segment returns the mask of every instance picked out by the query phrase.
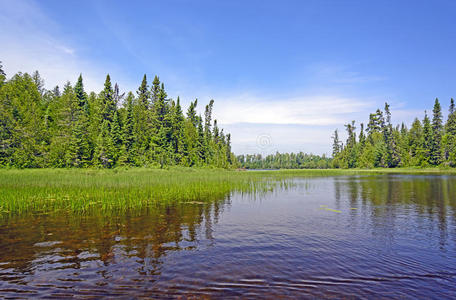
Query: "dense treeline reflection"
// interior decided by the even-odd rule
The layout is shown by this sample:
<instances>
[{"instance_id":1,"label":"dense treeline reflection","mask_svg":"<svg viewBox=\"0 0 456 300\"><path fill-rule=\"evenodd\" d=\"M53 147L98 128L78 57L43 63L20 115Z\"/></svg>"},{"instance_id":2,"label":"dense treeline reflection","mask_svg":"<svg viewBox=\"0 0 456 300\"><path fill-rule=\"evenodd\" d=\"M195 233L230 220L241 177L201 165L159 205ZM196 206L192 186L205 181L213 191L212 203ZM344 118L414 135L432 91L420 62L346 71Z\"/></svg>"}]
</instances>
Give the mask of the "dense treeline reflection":
<instances>
[{"instance_id":1,"label":"dense treeline reflection","mask_svg":"<svg viewBox=\"0 0 456 300\"><path fill-rule=\"evenodd\" d=\"M121 270L108 268L109 265L115 265L128 259L128 272L133 272L140 276L149 275L159 275L162 258L171 252L183 250L191 251L196 249L201 239L208 241L213 240L212 229L224 207L231 202L228 194L224 200L215 200L211 202L194 202L171 205L158 205L146 211L130 213L118 216L90 216L66 215L62 214L13 217L1 221L0 236L0 281L9 281L13 283L20 283L23 277L32 276L46 271L46 281L78 280L78 274L73 271L84 268L94 268L101 285L103 280L118 275ZM63 272L69 268L74 272Z\"/></svg>"},{"instance_id":2,"label":"dense treeline reflection","mask_svg":"<svg viewBox=\"0 0 456 300\"><path fill-rule=\"evenodd\" d=\"M405 230L400 226L407 224L409 230L419 230L424 226L431 226L436 225L439 233L440 245L445 245L448 234L448 222L456 226L456 178L452 176L424 176L402 175L386 175L381 177L377 176L359 177L347 177L334 180L335 196L337 203L344 202L343 198L347 197L351 207L367 210L374 230L378 229L383 230L379 234L393 238L397 230ZM423 216L427 220L426 225L418 223L412 223L418 220L422 220ZM401 225L394 223L401 217ZM417 219L416 215L422 217Z\"/></svg>"},{"instance_id":3,"label":"dense treeline reflection","mask_svg":"<svg viewBox=\"0 0 456 300\"><path fill-rule=\"evenodd\" d=\"M436 208L443 208L448 205L454 207L456 204L456 178L452 176L434 176L392 175L386 175L382 176L341 177L335 180L336 198L340 198L345 193L349 198L353 205L358 204L360 200L364 203L367 201L372 205L380 206L384 205L405 204L416 204L417 208L431 212Z\"/></svg>"},{"instance_id":4,"label":"dense treeline reflection","mask_svg":"<svg viewBox=\"0 0 456 300\"><path fill-rule=\"evenodd\" d=\"M65 213L6 215L0 221L0 293L6 297L22 295L59 298L75 294L91 296L142 296L156 298L188 295L200 298L208 295L225 296L237 296L250 292L253 297L309 294L316 297L358 295L366 297L390 292L392 296L405 296L432 295L438 290L444 299L452 289L456 271L449 262L456 260L456 176L420 176L395 174L378 176L322 176L278 179L269 191L262 190L228 192L221 197L198 201L170 202L152 205L146 210L129 210L100 214ZM274 288L266 290L266 285Z\"/></svg>"}]
</instances>

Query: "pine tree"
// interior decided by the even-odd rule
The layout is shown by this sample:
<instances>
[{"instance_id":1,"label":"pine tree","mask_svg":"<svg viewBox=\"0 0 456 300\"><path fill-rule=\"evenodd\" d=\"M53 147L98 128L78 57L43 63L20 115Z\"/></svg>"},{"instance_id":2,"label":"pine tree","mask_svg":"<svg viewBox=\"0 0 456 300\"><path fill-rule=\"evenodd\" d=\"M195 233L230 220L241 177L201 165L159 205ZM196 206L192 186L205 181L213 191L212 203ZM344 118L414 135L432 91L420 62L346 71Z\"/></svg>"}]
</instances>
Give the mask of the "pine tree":
<instances>
[{"instance_id":1,"label":"pine tree","mask_svg":"<svg viewBox=\"0 0 456 300\"><path fill-rule=\"evenodd\" d=\"M187 117L193 125L196 128L198 125L198 117L196 112L196 108L198 99L195 99L195 101L190 103L190 105L187 112Z\"/></svg>"},{"instance_id":2,"label":"pine tree","mask_svg":"<svg viewBox=\"0 0 456 300\"><path fill-rule=\"evenodd\" d=\"M348 136L345 149L344 149L348 168L352 168L356 167L356 159L357 155L356 142L356 135L355 131L356 129L355 125L355 121L352 121L351 124L349 123L345 125L347 132Z\"/></svg>"},{"instance_id":3,"label":"pine tree","mask_svg":"<svg viewBox=\"0 0 456 300\"><path fill-rule=\"evenodd\" d=\"M86 166L90 162L93 150L92 143L89 132L90 124L90 113L89 108L88 97L84 90L82 75L80 75L74 88L74 92L78 105L76 111L76 119L73 126L73 132L74 146L76 147L77 159L76 157L77 166Z\"/></svg>"},{"instance_id":4,"label":"pine tree","mask_svg":"<svg viewBox=\"0 0 456 300\"><path fill-rule=\"evenodd\" d=\"M226 146L227 144L226 150L226 154L229 165L233 163L233 156L231 150L231 135L229 132L226 136Z\"/></svg>"},{"instance_id":5,"label":"pine tree","mask_svg":"<svg viewBox=\"0 0 456 300\"><path fill-rule=\"evenodd\" d=\"M81 110L85 111L87 114L88 110L88 104L87 95L84 90L83 83L82 75L81 73L74 88L74 92L77 99L78 99L78 103Z\"/></svg>"},{"instance_id":6,"label":"pine tree","mask_svg":"<svg viewBox=\"0 0 456 300\"><path fill-rule=\"evenodd\" d=\"M201 116L198 116L197 133L198 131L198 151L199 159L201 163L205 163L207 159L207 141L205 137L204 128L203 130L202 120Z\"/></svg>"},{"instance_id":7,"label":"pine tree","mask_svg":"<svg viewBox=\"0 0 456 300\"><path fill-rule=\"evenodd\" d=\"M148 89L148 86L146 74L144 74L141 84L137 91L138 97L138 105L142 107L144 110L148 110L149 109L150 93Z\"/></svg>"},{"instance_id":8,"label":"pine tree","mask_svg":"<svg viewBox=\"0 0 456 300\"><path fill-rule=\"evenodd\" d=\"M134 152L136 157L136 163L140 165L145 165L147 161L147 153L149 150L150 138L157 133L152 131L152 125L150 107L150 93L148 89L147 77L144 75L140 86L137 91L137 98L133 106L132 94L127 101L131 101L131 106L133 113L132 121L133 125L133 132L135 139L131 145L126 147L128 152Z\"/></svg>"},{"instance_id":9,"label":"pine tree","mask_svg":"<svg viewBox=\"0 0 456 300\"><path fill-rule=\"evenodd\" d=\"M63 167L80 166L80 160L78 157L79 150L78 139L82 133L76 125L79 117L79 105L73 88L69 82L67 82L64 87L61 97L56 97L56 102L51 104L49 114L51 119L55 120L55 124L53 124L53 133L50 142L50 147L49 160L51 165L58 167Z\"/></svg>"},{"instance_id":10,"label":"pine tree","mask_svg":"<svg viewBox=\"0 0 456 300\"><path fill-rule=\"evenodd\" d=\"M384 140L386 147L386 155L385 160L388 167L397 167L400 163L400 158L399 153L397 147L397 142L393 134L393 129L391 121L391 113L389 107L390 107L388 103L385 103L385 113L386 119L383 128L383 132Z\"/></svg>"},{"instance_id":11,"label":"pine tree","mask_svg":"<svg viewBox=\"0 0 456 300\"><path fill-rule=\"evenodd\" d=\"M159 99L160 91L160 81L158 76L155 76L153 82L152 81L151 92L152 104L154 107L156 103Z\"/></svg>"},{"instance_id":12,"label":"pine tree","mask_svg":"<svg viewBox=\"0 0 456 300\"><path fill-rule=\"evenodd\" d=\"M180 103L180 99L178 96L175 106L173 110L172 121L172 127L171 134L172 132L171 141L172 145L176 163L180 163L187 154L188 156L187 150L189 149L185 143L184 122L184 117Z\"/></svg>"},{"instance_id":13,"label":"pine tree","mask_svg":"<svg viewBox=\"0 0 456 300\"><path fill-rule=\"evenodd\" d=\"M3 69L2 63L0 60L0 89L3 86L6 81L6 74Z\"/></svg>"},{"instance_id":14,"label":"pine tree","mask_svg":"<svg viewBox=\"0 0 456 300\"><path fill-rule=\"evenodd\" d=\"M110 125L108 120L103 120L99 135L97 141L94 156L94 165L101 167L108 168L112 167L114 164L115 151L109 130Z\"/></svg>"},{"instance_id":15,"label":"pine tree","mask_svg":"<svg viewBox=\"0 0 456 300\"><path fill-rule=\"evenodd\" d=\"M442 154L441 143L443 131L442 118L441 107L439 102L436 97L433 110L432 131L432 136L430 152L430 163L433 165L439 165L442 161Z\"/></svg>"},{"instance_id":16,"label":"pine tree","mask_svg":"<svg viewBox=\"0 0 456 300\"><path fill-rule=\"evenodd\" d=\"M430 162L431 152L433 140L432 133L432 128L429 117L427 116L427 112L425 112L425 117L423 121L423 143L422 147L423 151L420 164L422 165L420 166L427 166Z\"/></svg>"},{"instance_id":17,"label":"pine tree","mask_svg":"<svg viewBox=\"0 0 456 300\"><path fill-rule=\"evenodd\" d=\"M36 87L38 91L41 95L43 95L45 91L44 86L44 81L41 77L38 71L35 71L32 75L32 79L35 84Z\"/></svg>"},{"instance_id":18,"label":"pine tree","mask_svg":"<svg viewBox=\"0 0 456 300\"><path fill-rule=\"evenodd\" d=\"M411 166L421 166L422 162L425 161L425 156L426 152L424 148L424 130L421 121L416 117L408 134L408 142L409 154L411 158Z\"/></svg>"},{"instance_id":19,"label":"pine tree","mask_svg":"<svg viewBox=\"0 0 456 300\"><path fill-rule=\"evenodd\" d=\"M449 113L447 121L445 125L445 132L444 139L442 143L444 146L444 157L448 162L449 166L456 166L456 118L455 103L452 97L450 101Z\"/></svg>"},{"instance_id":20,"label":"pine tree","mask_svg":"<svg viewBox=\"0 0 456 300\"><path fill-rule=\"evenodd\" d=\"M136 136L134 130L134 119L133 105L134 97L131 91L127 96L125 104L125 117L123 122L124 124L122 132L123 136L122 138L124 142L123 143L124 148L123 151L124 157L125 155L123 164L130 164L134 163L135 154L133 151L133 146L136 139L135 138Z\"/></svg>"},{"instance_id":21,"label":"pine tree","mask_svg":"<svg viewBox=\"0 0 456 300\"><path fill-rule=\"evenodd\" d=\"M118 165L158 165L163 166L176 164L190 166L211 165L221 167L228 167L237 164L236 159L231 152L231 136L218 127L216 119L212 126L212 99L206 108L204 119L196 113L197 100L191 103L185 118L179 97L176 102L168 98L163 84L156 75L149 91L146 75L138 90L138 99L130 92L125 102L117 83L112 86L110 76L106 76L104 88L98 95L92 91L88 96L84 89L83 79L81 74L74 85L67 83L61 93L58 85L51 91L44 89L43 80L37 71L32 76L20 73L7 80L0 63L0 166L25 167L82 167L97 166L109 168ZM280 157L286 166L295 166L295 155Z\"/></svg>"},{"instance_id":22,"label":"pine tree","mask_svg":"<svg viewBox=\"0 0 456 300\"><path fill-rule=\"evenodd\" d=\"M360 125L359 143L362 146L364 146L365 142L364 125L362 122Z\"/></svg>"},{"instance_id":23,"label":"pine tree","mask_svg":"<svg viewBox=\"0 0 456 300\"><path fill-rule=\"evenodd\" d=\"M341 143L339 139L338 130L336 129L332 137L333 141L333 144L332 149L333 149L332 153L332 157L335 158L340 153L341 149Z\"/></svg>"},{"instance_id":24,"label":"pine tree","mask_svg":"<svg viewBox=\"0 0 456 300\"><path fill-rule=\"evenodd\" d=\"M107 120L108 128L110 127L110 123L112 122L116 109L116 105L114 99L114 92L112 88L111 82L109 74L108 74L105 81L104 85L104 89L101 93L101 104L102 120Z\"/></svg>"},{"instance_id":25,"label":"pine tree","mask_svg":"<svg viewBox=\"0 0 456 300\"><path fill-rule=\"evenodd\" d=\"M113 121L111 125L111 131L110 133L114 152L112 156L113 156L114 164L117 159L118 159L123 142L122 132L120 120L117 110L114 114L114 116Z\"/></svg>"}]
</instances>

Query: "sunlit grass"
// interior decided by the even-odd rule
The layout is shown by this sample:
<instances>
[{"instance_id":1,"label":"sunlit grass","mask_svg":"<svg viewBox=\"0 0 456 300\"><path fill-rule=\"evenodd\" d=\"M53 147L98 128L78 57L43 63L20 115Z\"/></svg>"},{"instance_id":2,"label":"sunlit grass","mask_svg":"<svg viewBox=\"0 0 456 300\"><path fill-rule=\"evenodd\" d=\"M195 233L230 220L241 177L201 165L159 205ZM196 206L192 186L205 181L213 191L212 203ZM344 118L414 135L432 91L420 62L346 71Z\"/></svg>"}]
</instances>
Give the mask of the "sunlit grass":
<instances>
[{"instance_id":1,"label":"sunlit grass","mask_svg":"<svg viewBox=\"0 0 456 300\"><path fill-rule=\"evenodd\" d=\"M242 171L210 169L173 168L168 170L162 169L147 169L135 168L131 169L104 170L90 169L43 169L21 170L0 170L0 214L17 214L29 212L53 212L61 210L72 212L85 213L91 211L137 210L145 208L155 203L204 201L223 198L234 192L243 192L254 193L270 191L277 185L289 184L288 179L301 176L327 176L388 173L454 173L454 170L423 169L330 170L290 170L268 171Z\"/></svg>"},{"instance_id":2,"label":"sunlit grass","mask_svg":"<svg viewBox=\"0 0 456 300\"><path fill-rule=\"evenodd\" d=\"M240 172L222 170L188 169L181 168L169 170L145 169L115 170L45 169L23 170L0 170L0 213L44 212L59 210L83 212L96 209L105 211L110 210L118 210L141 209L157 202L184 201L202 201L224 197L235 191L243 191L248 192L269 189L268 181L260 176L246 176Z\"/></svg>"}]
</instances>

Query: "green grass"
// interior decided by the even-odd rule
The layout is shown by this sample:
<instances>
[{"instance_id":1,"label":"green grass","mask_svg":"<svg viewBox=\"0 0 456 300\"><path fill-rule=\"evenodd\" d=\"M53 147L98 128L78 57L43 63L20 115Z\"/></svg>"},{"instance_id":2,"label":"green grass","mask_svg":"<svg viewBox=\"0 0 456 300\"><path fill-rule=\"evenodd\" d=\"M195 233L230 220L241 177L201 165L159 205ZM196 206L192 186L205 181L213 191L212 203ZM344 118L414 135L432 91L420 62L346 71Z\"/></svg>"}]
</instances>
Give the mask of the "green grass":
<instances>
[{"instance_id":1,"label":"green grass","mask_svg":"<svg viewBox=\"0 0 456 300\"><path fill-rule=\"evenodd\" d=\"M210 169L172 168L168 170L135 168L131 169L100 170L94 169L60 169L0 170L0 214L18 214L34 212L44 213L61 211L83 213L98 211L115 211L140 210L158 203L204 201L221 199L233 192L263 192L271 190L278 184L289 184L288 179L301 176L330 176L364 174L397 173L416 174L443 173L456 173L456 170L422 169L385 169L363 170L289 170L267 171L242 171Z\"/></svg>"},{"instance_id":2,"label":"green grass","mask_svg":"<svg viewBox=\"0 0 456 300\"><path fill-rule=\"evenodd\" d=\"M82 213L94 210L108 211L113 210L119 210L142 209L152 204L173 201L202 201L223 198L233 191L252 191L268 189L269 183L260 176L246 176L240 172L221 170L199 169L186 169L181 168L172 170L144 169L112 170L78 169L43 169L21 170L0 170L0 213L46 212L60 210L78 212Z\"/></svg>"}]
</instances>

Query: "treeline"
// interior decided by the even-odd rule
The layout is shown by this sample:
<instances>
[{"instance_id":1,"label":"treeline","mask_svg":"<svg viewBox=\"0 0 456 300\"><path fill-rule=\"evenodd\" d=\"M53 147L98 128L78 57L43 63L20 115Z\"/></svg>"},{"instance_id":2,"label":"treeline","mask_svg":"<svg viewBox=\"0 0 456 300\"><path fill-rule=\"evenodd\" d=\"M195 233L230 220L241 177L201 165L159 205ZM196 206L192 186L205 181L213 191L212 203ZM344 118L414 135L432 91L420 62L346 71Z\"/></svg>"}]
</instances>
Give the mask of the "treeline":
<instances>
[{"instance_id":1,"label":"treeline","mask_svg":"<svg viewBox=\"0 0 456 300\"><path fill-rule=\"evenodd\" d=\"M65 83L62 92L58 86L51 90L45 90L38 71L32 75L19 73L7 80L0 63L0 166L24 168L59 167L97 167L110 168L118 166L163 166L168 165L229 167L235 163L235 156L231 151L230 136L218 128L216 120L212 121L213 99L205 108L204 118L196 113L197 99L190 104L185 116L182 110L179 97L175 100L168 98L164 85L156 75L150 86L145 75L135 95L131 91L127 95L120 93L118 84L113 85L108 74L103 89L99 94L93 92L86 94L81 75L75 85Z\"/></svg>"},{"instance_id":2,"label":"treeline","mask_svg":"<svg viewBox=\"0 0 456 300\"><path fill-rule=\"evenodd\" d=\"M248 169L325 169L331 167L331 158L329 158L324 155L323 156L308 154L302 152L296 153L278 153L269 155L263 157L261 154L243 155L236 156L241 167Z\"/></svg>"},{"instance_id":3,"label":"treeline","mask_svg":"<svg viewBox=\"0 0 456 300\"><path fill-rule=\"evenodd\" d=\"M348 136L345 145L340 141L337 129L333 134L333 166L337 168L362 168L385 167L389 168L402 167L428 167L437 166L456 167L456 116L454 99L450 100L449 112L447 120L443 122L441 106L437 98L433 108L431 120L426 111L422 121L416 117L410 129L403 123L394 127L391 121L390 106L386 103L383 111L379 109L369 116L369 122L365 128L363 123L360 124L359 136L356 135L355 121L345 125Z\"/></svg>"}]
</instances>

